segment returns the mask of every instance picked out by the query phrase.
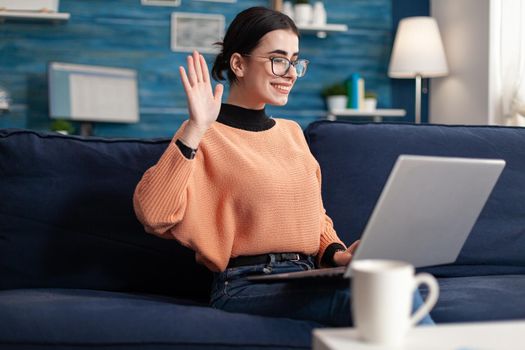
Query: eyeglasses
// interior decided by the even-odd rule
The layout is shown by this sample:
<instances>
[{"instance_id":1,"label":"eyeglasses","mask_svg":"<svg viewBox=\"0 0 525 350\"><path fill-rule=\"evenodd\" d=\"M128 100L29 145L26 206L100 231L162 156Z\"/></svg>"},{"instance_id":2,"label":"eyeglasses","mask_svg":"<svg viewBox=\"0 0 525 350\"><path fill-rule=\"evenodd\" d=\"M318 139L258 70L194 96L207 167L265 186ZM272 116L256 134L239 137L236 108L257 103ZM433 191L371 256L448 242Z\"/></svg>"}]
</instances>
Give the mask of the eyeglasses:
<instances>
[{"instance_id":1,"label":"eyeglasses","mask_svg":"<svg viewBox=\"0 0 525 350\"><path fill-rule=\"evenodd\" d=\"M298 78L302 77L306 74L307 68L309 61L305 59L298 59L294 61L290 61L290 60L284 57L271 57L243 54L242 56L250 57L254 57L265 58L270 60L272 64L272 73L278 77L282 77L288 74L290 68L292 65L295 69Z\"/></svg>"}]
</instances>

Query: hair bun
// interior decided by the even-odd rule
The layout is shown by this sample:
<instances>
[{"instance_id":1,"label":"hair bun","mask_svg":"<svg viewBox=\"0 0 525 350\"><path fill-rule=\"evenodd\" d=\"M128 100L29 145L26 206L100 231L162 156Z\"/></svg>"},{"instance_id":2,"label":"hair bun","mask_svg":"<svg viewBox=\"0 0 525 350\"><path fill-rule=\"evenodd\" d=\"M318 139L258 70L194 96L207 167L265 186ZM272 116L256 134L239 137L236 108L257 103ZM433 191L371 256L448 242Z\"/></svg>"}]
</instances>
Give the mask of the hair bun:
<instances>
[{"instance_id":1,"label":"hair bun","mask_svg":"<svg viewBox=\"0 0 525 350\"><path fill-rule=\"evenodd\" d=\"M293 21L287 16L280 12L264 7L261 6L248 8L237 14L230 24L222 41L213 43L220 47L220 53L217 54L212 70L212 77L218 81L223 80L223 72L226 72L228 81L232 84L237 81L237 77L231 69L230 64L231 56L235 53L240 53L250 54L258 45L262 37L269 32L282 29L286 30L290 30L299 37L299 32Z\"/></svg>"}]
</instances>

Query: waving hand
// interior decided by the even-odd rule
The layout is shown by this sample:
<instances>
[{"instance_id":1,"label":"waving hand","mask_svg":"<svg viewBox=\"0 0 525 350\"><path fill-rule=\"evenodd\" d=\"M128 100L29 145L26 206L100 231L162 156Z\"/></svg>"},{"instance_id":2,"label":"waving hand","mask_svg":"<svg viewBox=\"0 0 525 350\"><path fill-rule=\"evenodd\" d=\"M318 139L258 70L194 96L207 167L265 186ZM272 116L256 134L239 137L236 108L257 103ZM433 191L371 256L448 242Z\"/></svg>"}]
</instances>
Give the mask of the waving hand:
<instances>
[{"instance_id":1,"label":"waving hand","mask_svg":"<svg viewBox=\"0 0 525 350\"><path fill-rule=\"evenodd\" d=\"M188 72L181 66L179 69L183 86L187 96L189 115L189 125L202 133L206 131L217 118L220 110L222 94L224 89L222 84L217 84L213 92L208 69L205 58L196 51L192 55L187 57L187 66Z\"/></svg>"}]
</instances>

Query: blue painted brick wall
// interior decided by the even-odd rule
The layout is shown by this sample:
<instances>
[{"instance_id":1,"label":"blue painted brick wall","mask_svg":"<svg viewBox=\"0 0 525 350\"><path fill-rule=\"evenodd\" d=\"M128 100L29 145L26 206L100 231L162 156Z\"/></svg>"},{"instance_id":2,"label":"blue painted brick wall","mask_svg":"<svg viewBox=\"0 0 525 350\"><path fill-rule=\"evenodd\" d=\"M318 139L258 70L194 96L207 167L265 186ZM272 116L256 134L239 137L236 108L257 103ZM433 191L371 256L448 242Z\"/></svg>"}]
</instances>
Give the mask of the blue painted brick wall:
<instances>
[{"instance_id":1,"label":"blue painted brick wall","mask_svg":"<svg viewBox=\"0 0 525 350\"><path fill-rule=\"evenodd\" d=\"M178 75L178 66L184 64L186 54L170 52L170 13L174 11L224 14L228 24L240 10L253 6L268 6L268 0L239 0L235 3L217 3L183 0L180 7L141 6L140 0L61 0L60 11L71 13L71 19L64 24L28 22L6 22L0 25L0 85L6 86L12 96L12 110L0 118L0 127L20 127L47 131L51 122L48 116L47 87L47 63L53 61L121 67L137 69L139 77L140 124L114 124L98 123L95 127L95 135L115 137L151 137L170 136L187 117L185 96ZM365 77L367 88L379 93L379 107L392 107L391 81L386 74L393 37L392 0L325 0L329 23L347 23L349 32L330 34L326 40L304 34L301 41L301 55L311 60L308 74L297 83L287 106L279 108L269 107L268 111L273 116L294 119L304 127L309 123L325 116L325 105L320 93L323 86L344 79L353 72L359 72ZM210 63L214 55L205 55Z\"/></svg>"}]
</instances>

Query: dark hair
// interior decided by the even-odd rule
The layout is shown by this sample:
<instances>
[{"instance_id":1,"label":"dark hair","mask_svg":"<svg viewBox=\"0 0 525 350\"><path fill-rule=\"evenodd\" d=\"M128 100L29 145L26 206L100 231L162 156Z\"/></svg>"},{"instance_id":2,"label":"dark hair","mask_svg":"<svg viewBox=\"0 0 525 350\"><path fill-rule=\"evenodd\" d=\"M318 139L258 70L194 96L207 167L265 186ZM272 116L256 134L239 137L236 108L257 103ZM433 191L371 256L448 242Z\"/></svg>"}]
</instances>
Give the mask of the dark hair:
<instances>
[{"instance_id":1,"label":"dark hair","mask_svg":"<svg viewBox=\"0 0 525 350\"><path fill-rule=\"evenodd\" d=\"M222 46L222 50L216 57L212 70L212 76L216 81L224 80L223 72L227 70L227 77L230 84L234 83L237 79L230 67L230 61L231 57L234 53L245 54L250 54L258 45L262 37L269 32L281 29L289 29L299 36L299 32L295 24L292 19L286 15L278 11L263 7L251 7L239 13L234 19L229 26L222 43L216 43Z\"/></svg>"}]
</instances>

